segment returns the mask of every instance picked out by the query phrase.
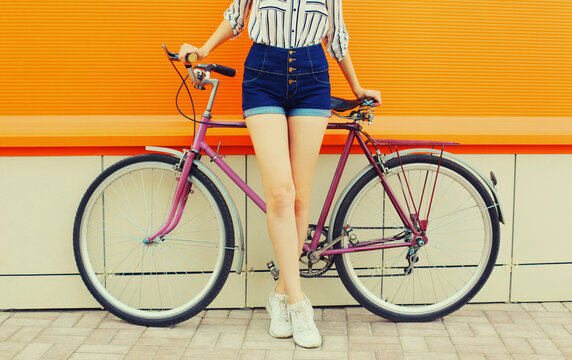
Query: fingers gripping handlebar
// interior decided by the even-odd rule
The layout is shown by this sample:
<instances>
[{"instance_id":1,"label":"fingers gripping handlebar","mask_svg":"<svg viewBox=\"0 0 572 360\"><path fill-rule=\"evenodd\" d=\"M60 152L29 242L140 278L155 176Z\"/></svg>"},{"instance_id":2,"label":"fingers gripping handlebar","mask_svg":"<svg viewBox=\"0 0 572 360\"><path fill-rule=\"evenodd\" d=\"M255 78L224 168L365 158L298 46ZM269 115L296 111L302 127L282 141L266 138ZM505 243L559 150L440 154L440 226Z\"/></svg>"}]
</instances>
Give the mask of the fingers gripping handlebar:
<instances>
[{"instance_id":1,"label":"fingers gripping handlebar","mask_svg":"<svg viewBox=\"0 0 572 360\"><path fill-rule=\"evenodd\" d=\"M195 66L196 68L201 69L208 72L213 71L225 76L234 77L236 74L236 70L232 69L232 68L216 64L200 64ZM172 61L179 61L179 54L170 52L165 45L162 45L168 59ZM192 65L185 65L186 68L189 69L189 74L195 84L199 84L200 80L196 76L192 70ZM191 53L186 55L186 61L193 64L197 59L197 53Z\"/></svg>"}]
</instances>

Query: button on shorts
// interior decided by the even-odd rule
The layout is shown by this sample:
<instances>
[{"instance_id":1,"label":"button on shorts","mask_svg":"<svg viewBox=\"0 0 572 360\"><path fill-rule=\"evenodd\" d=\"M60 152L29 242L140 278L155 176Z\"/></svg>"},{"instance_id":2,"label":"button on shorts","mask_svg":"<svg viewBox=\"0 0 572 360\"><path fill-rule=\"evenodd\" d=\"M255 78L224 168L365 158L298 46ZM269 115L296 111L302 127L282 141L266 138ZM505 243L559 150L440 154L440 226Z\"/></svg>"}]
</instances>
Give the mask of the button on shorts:
<instances>
[{"instance_id":1,"label":"button on shorts","mask_svg":"<svg viewBox=\"0 0 572 360\"><path fill-rule=\"evenodd\" d=\"M288 49L253 43L245 62L242 90L243 117L247 117L252 115L273 113L288 116L318 116L331 117L330 98L330 87L328 67L328 63L321 45Z\"/></svg>"}]
</instances>

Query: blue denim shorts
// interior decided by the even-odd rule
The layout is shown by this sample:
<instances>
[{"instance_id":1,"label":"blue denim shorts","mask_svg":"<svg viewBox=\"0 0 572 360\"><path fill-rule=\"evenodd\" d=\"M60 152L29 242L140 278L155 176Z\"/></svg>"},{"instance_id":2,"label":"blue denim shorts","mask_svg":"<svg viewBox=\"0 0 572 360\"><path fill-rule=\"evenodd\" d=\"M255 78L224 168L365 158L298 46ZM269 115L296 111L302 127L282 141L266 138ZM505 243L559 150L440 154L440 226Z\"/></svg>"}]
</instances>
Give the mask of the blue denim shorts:
<instances>
[{"instance_id":1,"label":"blue denim shorts","mask_svg":"<svg viewBox=\"0 0 572 360\"><path fill-rule=\"evenodd\" d=\"M297 115L331 117L330 100L330 87L328 67L328 63L321 45L288 49L253 43L245 62L242 90L242 96L243 116L272 113L283 114L288 117Z\"/></svg>"}]
</instances>

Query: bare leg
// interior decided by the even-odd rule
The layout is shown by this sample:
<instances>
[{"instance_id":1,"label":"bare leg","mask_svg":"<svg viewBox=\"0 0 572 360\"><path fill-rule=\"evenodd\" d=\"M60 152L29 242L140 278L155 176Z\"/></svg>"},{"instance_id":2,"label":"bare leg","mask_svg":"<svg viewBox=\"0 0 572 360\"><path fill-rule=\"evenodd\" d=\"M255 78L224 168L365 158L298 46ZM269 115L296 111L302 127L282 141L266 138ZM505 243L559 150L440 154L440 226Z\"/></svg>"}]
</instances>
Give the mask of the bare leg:
<instances>
[{"instance_id":1,"label":"bare leg","mask_svg":"<svg viewBox=\"0 0 572 360\"><path fill-rule=\"evenodd\" d=\"M295 188L295 211L298 245L297 259L299 259L306 237L308 226L310 210L310 202L313 178L317 161L323 138L329 118L325 117L305 116L293 116L288 119L289 137L289 146L290 158L292 169L292 176ZM285 287L280 277L275 291L279 292Z\"/></svg>"},{"instance_id":2,"label":"bare leg","mask_svg":"<svg viewBox=\"0 0 572 360\"><path fill-rule=\"evenodd\" d=\"M295 190L289 151L288 126L285 116L278 114L262 114L246 117L246 122L255 151L266 199L268 230L280 270L281 291L285 292L289 297L289 303L295 303L304 299L300 281L298 259L298 234L294 207L295 203Z\"/></svg>"}]
</instances>

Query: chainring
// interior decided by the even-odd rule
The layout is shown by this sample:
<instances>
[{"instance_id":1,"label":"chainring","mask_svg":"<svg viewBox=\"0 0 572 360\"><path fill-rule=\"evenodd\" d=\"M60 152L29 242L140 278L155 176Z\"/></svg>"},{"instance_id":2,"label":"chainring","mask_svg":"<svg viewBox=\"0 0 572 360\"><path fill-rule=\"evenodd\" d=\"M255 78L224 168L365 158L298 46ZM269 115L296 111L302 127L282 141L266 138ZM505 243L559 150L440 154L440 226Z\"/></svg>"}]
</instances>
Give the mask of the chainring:
<instances>
[{"instance_id":1,"label":"chainring","mask_svg":"<svg viewBox=\"0 0 572 360\"><path fill-rule=\"evenodd\" d=\"M311 261L309 257L312 250L309 252L303 251L300 258L300 277L312 278L321 276L331 268L334 262L334 255L321 256L314 262ZM307 233L306 244L310 245L315 232L316 226L315 224L310 224ZM326 227L322 231L321 237L323 240L319 241L317 249L320 249L327 244L327 237L328 231Z\"/></svg>"}]
</instances>

